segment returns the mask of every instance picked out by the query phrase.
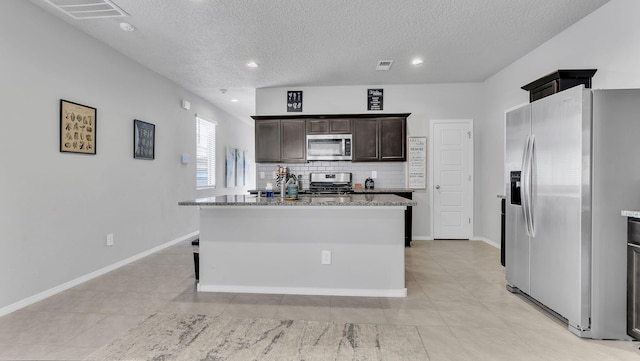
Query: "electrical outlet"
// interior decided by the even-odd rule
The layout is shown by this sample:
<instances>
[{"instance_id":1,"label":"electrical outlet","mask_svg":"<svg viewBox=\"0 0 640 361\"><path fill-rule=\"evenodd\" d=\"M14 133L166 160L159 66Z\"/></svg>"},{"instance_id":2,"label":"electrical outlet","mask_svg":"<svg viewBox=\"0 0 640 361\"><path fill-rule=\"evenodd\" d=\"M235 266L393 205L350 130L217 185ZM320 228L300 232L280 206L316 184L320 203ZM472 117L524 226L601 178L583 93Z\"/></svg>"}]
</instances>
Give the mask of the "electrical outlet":
<instances>
[{"instance_id":1,"label":"electrical outlet","mask_svg":"<svg viewBox=\"0 0 640 361\"><path fill-rule=\"evenodd\" d=\"M323 250L321 253L321 261L323 265L326 265L331 264L331 251L329 250Z\"/></svg>"},{"instance_id":2,"label":"electrical outlet","mask_svg":"<svg viewBox=\"0 0 640 361\"><path fill-rule=\"evenodd\" d=\"M377 178L377 171L372 171L371 176L374 180L375 179Z\"/></svg>"},{"instance_id":3,"label":"electrical outlet","mask_svg":"<svg viewBox=\"0 0 640 361\"><path fill-rule=\"evenodd\" d=\"M260 175L260 179L265 179L265 172L261 172L259 173Z\"/></svg>"},{"instance_id":4,"label":"electrical outlet","mask_svg":"<svg viewBox=\"0 0 640 361\"><path fill-rule=\"evenodd\" d=\"M107 246L113 246L114 244L114 235L112 234L107 234L106 243Z\"/></svg>"}]
</instances>

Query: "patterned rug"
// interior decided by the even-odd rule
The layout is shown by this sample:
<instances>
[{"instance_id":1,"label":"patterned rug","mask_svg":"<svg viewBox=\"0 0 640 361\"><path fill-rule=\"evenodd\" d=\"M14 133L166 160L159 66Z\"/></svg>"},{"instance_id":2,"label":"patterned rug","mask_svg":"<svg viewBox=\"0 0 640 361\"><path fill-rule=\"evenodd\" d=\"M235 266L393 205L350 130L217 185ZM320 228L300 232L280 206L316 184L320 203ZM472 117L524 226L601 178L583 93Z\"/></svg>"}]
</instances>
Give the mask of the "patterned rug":
<instances>
[{"instance_id":1,"label":"patterned rug","mask_svg":"<svg viewBox=\"0 0 640 361\"><path fill-rule=\"evenodd\" d=\"M107 360L153 361L184 360L228 361L267 360L281 361L290 360L321 361L334 360L403 360L429 360L416 328L412 326L403 326L260 319L197 315L184 315L159 313L151 316L110 344L98 350L86 359L94 361Z\"/></svg>"}]
</instances>

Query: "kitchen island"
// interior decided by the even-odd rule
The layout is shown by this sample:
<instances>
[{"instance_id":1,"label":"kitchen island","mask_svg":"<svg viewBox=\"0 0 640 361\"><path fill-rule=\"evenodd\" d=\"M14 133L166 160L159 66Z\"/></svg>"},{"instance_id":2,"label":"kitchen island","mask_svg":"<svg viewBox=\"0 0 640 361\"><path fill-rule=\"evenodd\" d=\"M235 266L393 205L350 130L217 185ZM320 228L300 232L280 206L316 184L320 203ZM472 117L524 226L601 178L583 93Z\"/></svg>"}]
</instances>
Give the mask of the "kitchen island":
<instances>
[{"instance_id":1,"label":"kitchen island","mask_svg":"<svg viewBox=\"0 0 640 361\"><path fill-rule=\"evenodd\" d=\"M323 295L393 297L406 297L404 277L404 210L409 206L415 206L416 202L399 196L384 194L353 194L336 196L302 196L297 200L251 196L222 196L179 202L180 206L196 206L200 208L200 275L198 291L207 292L261 293Z\"/></svg>"},{"instance_id":2,"label":"kitchen island","mask_svg":"<svg viewBox=\"0 0 640 361\"><path fill-rule=\"evenodd\" d=\"M363 188L359 189L352 189L346 194L392 194L409 199L413 198L414 189L406 188L372 188L370 189ZM410 247L412 238L412 206L407 206L405 212L405 223L404 227L405 241L405 247ZM266 189L253 189L248 191L250 195L257 195L259 191L262 195L266 194ZM309 195L318 194L313 191L308 189L299 190L299 194L304 195Z\"/></svg>"}]
</instances>

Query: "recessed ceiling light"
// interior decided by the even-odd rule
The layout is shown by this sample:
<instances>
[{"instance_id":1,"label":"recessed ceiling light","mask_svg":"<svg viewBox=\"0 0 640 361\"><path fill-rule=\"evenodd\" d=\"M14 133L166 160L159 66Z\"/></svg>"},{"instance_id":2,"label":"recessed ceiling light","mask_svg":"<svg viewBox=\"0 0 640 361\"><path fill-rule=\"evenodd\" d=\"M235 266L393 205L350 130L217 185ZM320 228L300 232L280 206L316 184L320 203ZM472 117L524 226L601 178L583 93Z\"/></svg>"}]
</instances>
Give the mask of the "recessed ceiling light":
<instances>
[{"instance_id":1,"label":"recessed ceiling light","mask_svg":"<svg viewBox=\"0 0 640 361\"><path fill-rule=\"evenodd\" d=\"M240 100L233 98L235 99L231 99L232 102L237 102Z\"/></svg>"},{"instance_id":2,"label":"recessed ceiling light","mask_svg":"<svg viewBox=\"0 0 640 361\"><path fill-rule=\"evenodd\" d=\"M249 62L245 65L251 68L257 68L259 66L256 62L252 61L250 62Z\"/></svg>"},{"instance_id":3,"label":"recessed ceiling light","mask_svg":"<svg viewBox=\"0 0 640 361\"><path fill-rule=\"evenodd\" d=\"M418 58L417 58L413 60L412 59L412 64L415 65L419 65L423 64L424 61L422 59Z\"/></svg>"},{"instance_id":4,"label":"recessed ceiling light","mask_svg":"<svg viewBox=\"0 0 640 361\"><path fill-rule=\"evenodd\" d=\"M129 23L125 22L121 22L120 24L120 28L125 31L130 32L134 31L135 29L135 27Z\"/></svg>"}]
</instances>

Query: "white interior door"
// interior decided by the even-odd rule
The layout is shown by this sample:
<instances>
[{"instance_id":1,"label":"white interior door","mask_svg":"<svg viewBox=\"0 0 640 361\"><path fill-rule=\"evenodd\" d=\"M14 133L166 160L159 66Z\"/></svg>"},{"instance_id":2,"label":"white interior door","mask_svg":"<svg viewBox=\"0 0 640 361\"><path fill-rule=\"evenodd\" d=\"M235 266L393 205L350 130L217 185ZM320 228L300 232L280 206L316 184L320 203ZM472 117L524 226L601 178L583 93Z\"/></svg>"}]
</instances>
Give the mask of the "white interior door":
<instances>
[{"instance_id":1,"label":"white interior door","mask_svg":"<svg viewBox=\"0 0 640 361\"><path fill-rule=\"evenodd\" d=\"M431 154L432 162L432 203L433 235L434 239L471 239L473 231L473 127L472 120L431 120L432 148Z\"/></svg>"}]
</instances>

